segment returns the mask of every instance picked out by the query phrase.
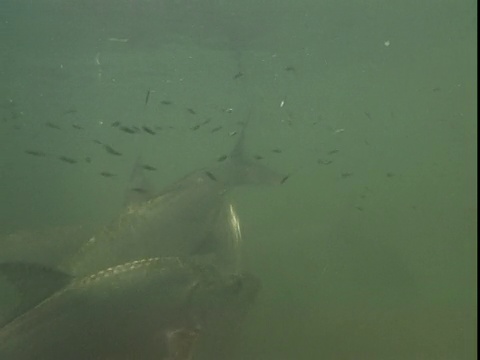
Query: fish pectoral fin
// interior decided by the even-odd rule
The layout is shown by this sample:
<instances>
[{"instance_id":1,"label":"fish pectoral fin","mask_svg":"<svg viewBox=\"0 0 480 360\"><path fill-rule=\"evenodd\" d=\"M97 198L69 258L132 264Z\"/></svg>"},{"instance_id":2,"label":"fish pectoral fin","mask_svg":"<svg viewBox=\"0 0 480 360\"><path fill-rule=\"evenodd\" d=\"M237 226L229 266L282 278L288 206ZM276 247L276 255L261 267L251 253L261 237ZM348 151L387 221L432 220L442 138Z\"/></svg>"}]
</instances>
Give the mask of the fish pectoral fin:
<instances>
[{"instance_id":1,"label":"fish pectoral fin","mask_svg":"<svg viewBox=\"0 0 480 360\"><path fill-rule=\"evenodd\" d=\"M9 262L7 263L0 263L0 277L3 277L8 283L12 285L19 294L20 300L14 312L10 317L14 318L29 310L59 290L65 287L72 281L73 277L67 274L40 264L15 262Z\"/></svg>"},{"instance_id":2,"label":"fish pectoral fin","mask_svg":"<svg viewBox=\"0 0 480 360\"><path fill-rule=\"evenodd\" d=\"M168 331L166 335L167 337L167 341L168 355L167 360L188 360L192 359L195 344L201 331L197 328L186 328L181 328Z\"/></svg>"}]
</instances>

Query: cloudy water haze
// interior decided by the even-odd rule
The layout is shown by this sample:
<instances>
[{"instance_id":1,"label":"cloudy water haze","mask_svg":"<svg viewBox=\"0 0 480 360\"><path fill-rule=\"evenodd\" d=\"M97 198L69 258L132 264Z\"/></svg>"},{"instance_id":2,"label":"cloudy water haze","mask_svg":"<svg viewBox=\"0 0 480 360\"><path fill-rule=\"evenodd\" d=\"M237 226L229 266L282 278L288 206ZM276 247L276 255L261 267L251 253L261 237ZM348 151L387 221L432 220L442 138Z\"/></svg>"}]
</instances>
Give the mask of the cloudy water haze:
<instances>
[{"instance_id":1,"label":"cloudy water haze","mask_svg":"<svg viewBox=\"0 0 480 360\"><path fill-rule=\"evenodd\" d=\"M233 343L231 359L275 360L346 359L385 360L457 360L477 358L477 4L474 0L400 1L374 0L262 0L1 0L0 13L0 262L28 261L51 264L74 254L82 241L121 212L132 189L141 198L146 189L132 184L132 171L138 160L149 186L157 192L196 169L224 164L245 128L244 148L249 159L281 174L281 185L238 186L226 196L236 209L242 232L242 267L260 279L262 286ZM0 280L0 326L21 297L6 281ZM52 231L65 231L60 249L50 241ZM205 172L210 181L218 181L218 174Z\"/></svg>"}]
</instances>

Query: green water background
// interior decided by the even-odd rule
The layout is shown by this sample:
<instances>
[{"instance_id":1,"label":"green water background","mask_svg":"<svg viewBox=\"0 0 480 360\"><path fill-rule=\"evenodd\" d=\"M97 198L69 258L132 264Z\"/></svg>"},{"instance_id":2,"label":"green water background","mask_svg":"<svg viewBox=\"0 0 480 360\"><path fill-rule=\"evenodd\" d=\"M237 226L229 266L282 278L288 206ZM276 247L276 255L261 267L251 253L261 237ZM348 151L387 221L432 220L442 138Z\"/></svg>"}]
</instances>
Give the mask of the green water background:
<instances>
[{"instance_id":1,"label":"green water background","mask_svg":"<svg viewBox=\"0 0 480 360\"><path fill-rule=\"evenodd\" d=\"M292 175L281 187L237 188L230 196L242 220L245 267L262 279L263 289L245 327L235 359L476 359L477 103L477 7L475 1L388 1L384 0L342 1L180 1L7 0L0 3L0 232L4 235L21 230L71 224L105 223L120 210L132 165L138 153L158 171L147 174L158 189L194 169L211 164L233 146L238 122L250 118L246 149L274 169ZM111 126L115 121L130 125L162 126L155 136L126 134ZM109 144L124 155L117 158L105 152L94 140ZM44 151L47 157L28 156L24 150ZM76 164L61 162L58 155L78 159ZM104 170L117 175L109 179L98 174ZM191 129L208 118L210 122L196 130ZM46 122L60 126L53 130Z\"/></svg>"}]
</instances>

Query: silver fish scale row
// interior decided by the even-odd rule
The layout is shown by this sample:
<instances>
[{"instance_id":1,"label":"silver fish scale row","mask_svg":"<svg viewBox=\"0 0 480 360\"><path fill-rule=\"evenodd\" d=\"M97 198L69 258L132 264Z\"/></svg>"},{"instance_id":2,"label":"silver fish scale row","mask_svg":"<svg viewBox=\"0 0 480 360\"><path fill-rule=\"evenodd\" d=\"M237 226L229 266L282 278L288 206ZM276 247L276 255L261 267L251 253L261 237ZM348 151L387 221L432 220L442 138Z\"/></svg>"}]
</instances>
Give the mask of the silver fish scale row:
<instances>
[{"instance_id":1,"label":"silver fish scale row","mask_svg":"<svg viewBox=\"0 0 480 360\"><path fill-rule=\"evenodd\" d=\"M111 276L116 275L130 271L136 270L150 266L155 264L164 263L167 265L172 263L181 267L184 266L179 257L153 257L133 261L111 267L101 270L96 273L90 275L79 280L78 285L83 286L87 285L94 282L107 278Z\"/></svg>"}]
</instances>

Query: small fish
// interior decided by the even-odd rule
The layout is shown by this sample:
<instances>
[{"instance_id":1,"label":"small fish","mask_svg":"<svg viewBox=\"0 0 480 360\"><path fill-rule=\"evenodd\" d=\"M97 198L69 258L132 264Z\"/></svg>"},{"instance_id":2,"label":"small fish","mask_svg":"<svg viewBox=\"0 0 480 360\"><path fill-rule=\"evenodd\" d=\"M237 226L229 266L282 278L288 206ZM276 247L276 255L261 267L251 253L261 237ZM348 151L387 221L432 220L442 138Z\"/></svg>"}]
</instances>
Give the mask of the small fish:
<instances>
[{"instance_id":1,"label":"small fish","mask_svg":"<svg viewBox=\"0 0 480 360\"><path fill-rule=\"evenodd\" d=\"M329 165L334 162L332 160L318 159L317 162L320 165Z\"/></svg>"},{"instance_id":2,"label":"small fish","mask_svg":"<svg viewBox=\"0 0 480 360\"><path fill-rule=\"evenodd\" d=\"M150 97L151 91L150 89L149 89L146 94L145 102L145 106L147 105Z\"/></svg>"},{"instance_id":3,"label":"small fish","mask_svg":"<svg viewBox=\"0 0 480 360\"><path fill-rule=\"evenodd\" d=\"M92 162L90 161L92 161L90 157L85 157L85 162L90 163Z\"/></svg>"},{"instance_id":4,"label":"small fish","mask_svg":"<svg viewBox=\"0 0 480 360\"><path fill-rule=\"evenodd\" d=\"M282 150L278 148L274 148L276 149L272 149L272 152L279 154L282 153Z\"/></svg>"},{"instance_id":5,"label":"small fish","mask_svg":"<svg viewBox=\"0 0 480 360\"><path fill-rule=\"evenodd\" d=\"M194 131L198 130L200 128L200 124L193 126L191 129Z\"/></svg>"},{"instance_id":6,"label":"small fish","mask_svg":"<svg viewBox=\"0 0 480 360\"><path fill-rule=\"evenodd\" d=\"M121 126L119 128L121 131L131 134L133 134L137 132L133 129L129 127L125 126Z\"/></svg>"},{"instance_id":7,"label":"small fish","mask_svg":"<svg viewBox=\"0 0 480 360\"><path fill-rule=\"evenodd\" d=\"M108 172L104 171L100 173L101 176L108 177L112 177L116 176L115 174Z\"/></svg>"},{"instance_id":8,"label":"small fish","mask_svg":"<svg viewBox=\"0 0 480 360\"><path fill-rule=\"evenodd\" d=\"M104 144L100 141L96 139L93 140L94 143L99 145L103 145Z\"/></svg>"},{"instance_id":9,"label":"small fish","mask_svg":"<svg viewBox=\"0 0 480 360\"><path fill-rule=\"evenodd\" d=\"M45 125L50 128L58 130L61 130L61 128L57 125L53 123L49 122L46 122Z\"/></svg>"},{"instance_id":10,"label":"small fish","mask_svg":"<svg viewBox=\"0 0 480 360\"><path fill-rule=\"evenodd\" d=\"M332 150L326 153L329 155L332 155L337 153L340 151L337 149L333 149L335 150Z\"/></svg>"},{"instance_id":11,"label":"small fish","mask_svg":"<svg viewBox=\"0 0 480 360\"><path fill-rule=\"evenodd\" d=\"M104 144L104 147L107 152L108 153L114 155L119 156L123 155L121 153L114 149L110 146L106 144Z\"/></svg>"},{"instance_id":12,"label":"small fish","mask_svg":"<svg viewBox=\"0 0 480 360\"><path fill-rule=\"evenodd\" d=\"M264 157L260 155L254 155L253 157L255 158L253 159L260 160L264 159Z\"/></svg>"},{"instance_id":13,"label":"small fish","mask_svg":"<svg viewBox=\"0 0 480 360\"><path fill-rule=\"evenodd\" d=\"M45 157L46 155L46 153L42 151L34 150L25 150L25 154L26 153L33 156L41 157Z\"/></svg>"},{"instance_id":14,"label":"small fish","mask_svg":"<svg viewBox=\"0 0 480 360\"><path fill-rule=\"evenodd\" d=\"M217 158L218 163L219 162L221 162L227 159L228 157L227 155L223 155Z\"/></svg>"},{"instance_id":15,"label":"small fish","mask_svg":"<svg viewBox=\"0 0 480 360\"><path fill-rule=\"evenodd\" d=\"M142 165L141 167L146 170L153 171L157 170L158 169L154 167L149 165Z\"/></svg>"},{"instance_id":16,"label":"small fish","mask_svg":"<svg viewBox=\"0 0 480 360\"><path fill-rule=\"evenodd\" d=\"M113 127L117 127L121 124L120 121L116 121L112 123L111 126Z\"/></svg>"},{"instance_id":17,"label":"small fish","mask_svg":"<svg viewBox=\"0 0 480 360\"><path fill-rule=\"evenodd\" d=\"M152 129L146 126L142 126L142 129L149 134L154 135L156 134Z\"/></svg>"},{"instance_id":18,"label":"small fish","mask_svg":"<svg viewBox=\"0 0 480 360\"><path fill-rule=\"evenodd\" d=\"M294 66L288 65L290 66L285 67L285 71L295 71L295 70Z\"/></svg>"},{"instance_id":19,"label":"small fish","mask_svg":"<svg viewBox=\"0 0 480 360\"><path fill-rule=\"evenodd\" d=\"M70 164L74 164L78 162L78 161L72 158L70 158L65 156L61 156L57 158L62 161Z\"/></svg>"},{"instance_id":20,"label":"small fish","mask_svg":"<svg viewBox=\"0 0 480 360\"><path fill-rule=\"evenodd\" d=\"M290 175L291 174L289 174L285 176L280 180L280 184L283 184L289 179Z\"/></svg>"},{"instance_id":21,"label":"small fish","mask_svg":"<svg viewBox=\"0 0 480 360\"><path fill-rule=\"evenodd\" d=\"M131 188L132 191L139 193L147 193L147 190L146 190L142 188Z\"/></svg>"},{"instance_id":22,"label":"small fish","mask_svg":"<svg viewBox=\"0 0 480 360\"><path fill-rule=\"evenodd\" d=\"M238 73L234 75L233 79L237 79L244 76L244 75L240 70Z\"/></svg>"},{"instance_id":23,"label":"small fish","mask_svg":"<svg viewBox=\"0 0 480 360\"><path fill-rule=\"evenodd\" d=\"M347 178L353 176L353 173L351 172L345 172L341 174L342 179L343 178Z\"/></svg>"},{"instance_id":24,"label":"small fish","mask_svg":"<svg viewBox=\"0 0 480 360\"><path fill-rule=\"evenodd\" d=\"M63 112L64 115L75 114L79 111L78 110L74 108L70 108L72 109L69 109Z\"/></svg>"},{"instance_id":25,"label":"small fish","mask_svg":"<svg viewBox=\"0 0 480 360\"><path fill-rule=\"evenodd\" d=\"M211 130L211 134L212 133L216 132L222 129L222 126L219 126L214 128Z\"/></svg>"},{"instance_id":26,"label":"small fish","mask_svg":"<svg viewBox=\"0 0 480 360\"><path fill-rule=\"evenodd\" d=\"M187 110L190 114L195 115L197 114L196 111L191 108L187 108Z\"/></svg>"},{"instance_id":27,"label":"small fish","mask_svg":"<svg viewBox=\"0 0 480 360\"><path fill-rule=\"evenodd\" d=\"M173 102L168 100L162 100L160 103L163 105L169 105L173 104Z\"/></svg>"},{"instance_id":28,"label":"small fish","mask_svg":"<svg viewBox=\"0 0 480 360\"><path fill-rule=\"evenodd\" d=\"M217 178L209 171L205 171L205 173L211 180L216 181L217 181Z\"/></svg>"},{"instance_id":29,"label":"small fish","mask_svg":"<svg viewBox=\"0 0 480 360\"><path fill-rule=\"evenodd\" d=\"M72 127L78 130L83 130L84 128L79 125L75 124L72 124Z\"/></svg>"}]
</instances>

